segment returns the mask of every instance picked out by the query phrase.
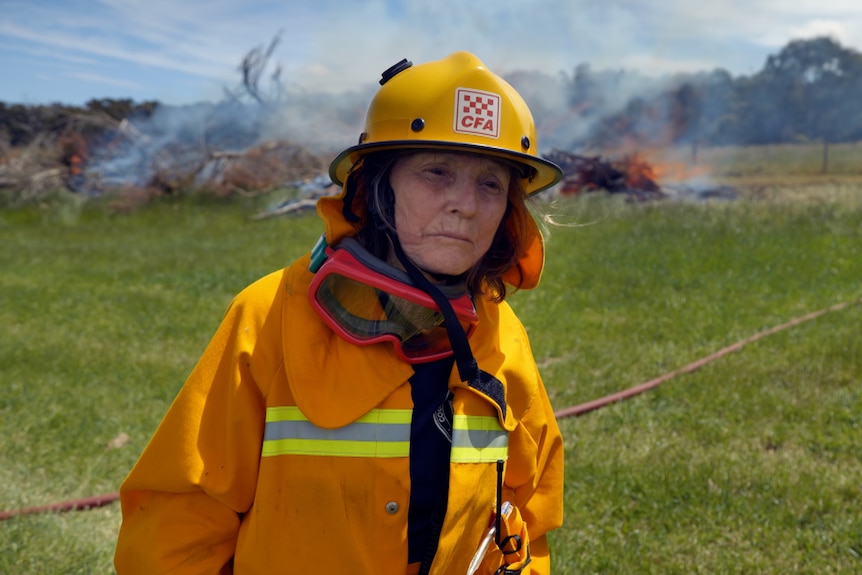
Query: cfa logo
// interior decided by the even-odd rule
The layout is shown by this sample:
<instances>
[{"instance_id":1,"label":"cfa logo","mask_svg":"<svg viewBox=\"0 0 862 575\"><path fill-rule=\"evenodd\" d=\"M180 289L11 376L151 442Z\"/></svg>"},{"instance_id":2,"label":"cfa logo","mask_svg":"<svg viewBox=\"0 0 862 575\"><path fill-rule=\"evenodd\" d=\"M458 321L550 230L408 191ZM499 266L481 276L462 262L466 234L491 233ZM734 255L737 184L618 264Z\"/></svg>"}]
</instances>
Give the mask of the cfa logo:
<instances>
[{"instance_id":1,"label":"cfa logo","mask_svg":"<svg viewBox=\"0 0 862 575\"><path fill-rule=\"evenodd\" d=\"M499 138L500 106L501 99L498 94L470 89L458 88L456 92L454 127L455 133L476 134L495 138Z\"/></svg>"}]
</instances>

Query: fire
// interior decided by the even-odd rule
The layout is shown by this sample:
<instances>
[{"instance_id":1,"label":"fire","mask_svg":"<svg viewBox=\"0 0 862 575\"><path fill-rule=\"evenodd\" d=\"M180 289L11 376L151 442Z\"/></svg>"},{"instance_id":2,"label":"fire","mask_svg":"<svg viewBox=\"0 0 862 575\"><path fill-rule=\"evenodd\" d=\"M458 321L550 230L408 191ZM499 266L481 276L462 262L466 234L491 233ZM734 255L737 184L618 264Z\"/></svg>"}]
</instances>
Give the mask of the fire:
<instances>
[{"instance_id":1,"label":"fire","mask_svg":"<svg viewBox=\"0 0 862 575\"><path fill-rule=\"evenodd\" d=\"M561 166L565 175L560 191L561 195L572 195L599 190L603 190L612 194L621 193L628 195L629 199L643 201L666 198L668 189L662 186L669 183L684 183L708 175L708 167L692 165L685 161L669 160L670 155L660 151L633 152L614 160L605 160L600 156L584 156L567 152L555 151L546 157Z\"/></svg>"},{"instance_id":2,"label":"fire","mask_svg":"<svg viewBox=\"0 0 862 575\"><path fill-rule=\"evenodd\" d=\"M623 159L620 164L623 169L625 184L628 188L642 190L654 190L658 189L656 173L652 165L644 158L638 154L634 154Z\"/></svg>"},{"instance_id":3,"label":"fire","mask_svg":"<svg viewBox=\"0 0 862 575\"><path fill-rule=\"evenodd\" d=\"M59 141L62 157L62 162L67 166L69 175L74 176L81 174L85 163L89 154L88 146L84 138L80 133L72 131L66 131L61 136Z\"/></svg>"},{"instance_id":4,"label":"fire","mask_svg":"<svg viewBox=\"0 0 862 575\"><path fill-rule=\"evenodd\" d=\"M83 159L77 154L72 154L69 160L69 173L72 175L76 175L80 174L82 169Z\"/></svg>"},{"instance_id":5,"label":"fire","mask_svg":"<svg viewBox=\"0 0 862 575\"><path fill-rule=\"evenodd\" d=\"M645 150L634 154L633 164L645 163L649 166L651 179L656 182L669 183L678 183L708 176L710 172L709 166L698 164L695 157L680 160L680 153L662 149L660 150Z\"/></svg>"}]
</instances>

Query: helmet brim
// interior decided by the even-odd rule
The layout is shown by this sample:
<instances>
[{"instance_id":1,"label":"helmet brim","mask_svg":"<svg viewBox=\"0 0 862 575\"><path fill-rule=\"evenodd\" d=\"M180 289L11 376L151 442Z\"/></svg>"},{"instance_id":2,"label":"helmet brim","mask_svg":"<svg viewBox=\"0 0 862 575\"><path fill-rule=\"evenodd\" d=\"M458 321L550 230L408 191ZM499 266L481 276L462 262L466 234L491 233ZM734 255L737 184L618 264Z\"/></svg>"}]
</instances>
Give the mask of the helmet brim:
<instances>
[{"instance_id":1,"label":"helmet brim","mask_svg":"<svg viewBox=\"0 0 862 575\"><path fill-rule=\"evenodd\" d=\"M329 173L331 180L342 187L350 171L357 161L372 152L396 150L405 151L416 151L431 150L465 152L494 157L514 163L523 168L522 186L528 196L547 189L561 181L563 176L561 168L550 161L532 155L519 153L503 148L496 148L492 146L453 142L402 140L375 143L361 144L349 148L340 153L330 164Z\"/></svg>"}]
</instances>

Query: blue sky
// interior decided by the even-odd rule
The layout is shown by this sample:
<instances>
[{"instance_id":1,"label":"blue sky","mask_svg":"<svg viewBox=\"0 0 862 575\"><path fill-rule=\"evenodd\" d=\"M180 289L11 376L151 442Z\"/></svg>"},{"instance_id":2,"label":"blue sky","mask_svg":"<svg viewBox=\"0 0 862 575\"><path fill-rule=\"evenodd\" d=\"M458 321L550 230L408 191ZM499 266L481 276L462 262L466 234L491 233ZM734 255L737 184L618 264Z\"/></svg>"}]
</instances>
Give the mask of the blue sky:
<instances>
[{"instance_id":1,"label":"blue sky","mask_svg":"<svg viewBox=\"0 0 862 575\"><path fill-rule=\"evenodd\" d=\"M862 3L857 0L714 0L706 3L683 0L426 0L397 2L393 0L208 0L0 0L0 102L34 104L57 102L80 105L92 98L128 98L178 104L221 99L224 90L239 84L238 65L246 53L282 34L271 61L281 67L281 81L293 90L342 92L373 84L385 68L406 56L416 63L436 59L461 49L475 52L490 69L502 74L517 70L540 70L551 74L570 73L579 63L589 63L593 69L631 69L648 75L724 68L736 76L760 71L767 56L778 52L789 40L829 34L847 47L862 49Z\"/></svg>"}]
</instances>

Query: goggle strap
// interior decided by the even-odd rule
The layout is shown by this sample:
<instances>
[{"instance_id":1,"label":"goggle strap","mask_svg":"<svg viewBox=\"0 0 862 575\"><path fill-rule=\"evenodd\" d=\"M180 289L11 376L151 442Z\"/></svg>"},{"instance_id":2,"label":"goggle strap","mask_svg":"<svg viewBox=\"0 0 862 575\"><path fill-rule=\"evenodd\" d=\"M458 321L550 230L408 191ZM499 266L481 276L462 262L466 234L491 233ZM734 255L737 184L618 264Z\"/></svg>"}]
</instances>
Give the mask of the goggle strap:
<instances>
[{"instance_id":1,"label":"goggle strap","mask_svg":"<svg viewBox=\"0 0 862 575\"><path fill-rule=\"evenodd\" d=\"M392 232L388 231L391 240L397 257L404 267L411 280L434 300L443 314L445 321L445 325L461 380L494 400L501 409L502 416L506 418L506 406L505 393L502 383L494 376L480 369L472 353L467 336L458 319L450 303L443 293L432 283L428 280L406 255Z\"/></svg>"},{"instance_id":2,"label":"goggle strap","mask_svg":"<svg viewBox=\"0 0 862 575\"><path fill-rule=\"evenodd\" d=\"M327 259L326 249L327 245L325 234L322 234L318 239L311 251L309 269L312 273L316 273Z\"/></svg>"},{"instance_id":3,"label":"goggle strap","mask_svg":"<svg viewBox=\"0 0 862 575\"><path fill-rule=\"evenodd\" d=\"M443 314L446 330L458 370L458 376L471 387L483 393L495 401L500 408L500 412L506 418L506 393L500 380L489 373L480 369L463 328L451 304L444 294L419 271L401 247L400 241L390 229L387 233L395 251L395 255L404 267L413 282L428 294Z\"/></svg>"}]
</instances>

